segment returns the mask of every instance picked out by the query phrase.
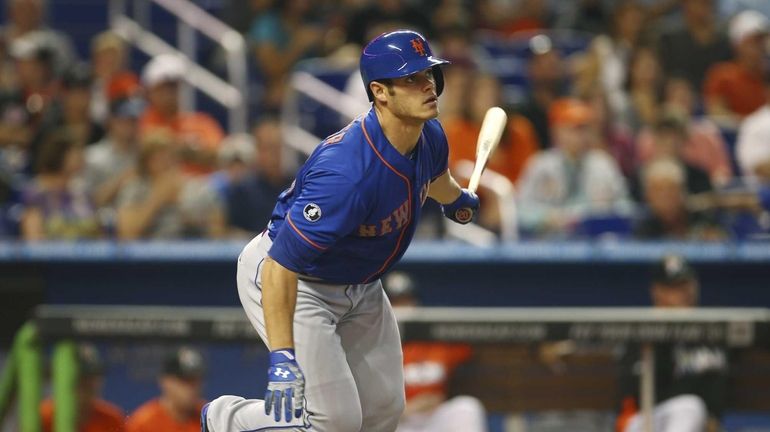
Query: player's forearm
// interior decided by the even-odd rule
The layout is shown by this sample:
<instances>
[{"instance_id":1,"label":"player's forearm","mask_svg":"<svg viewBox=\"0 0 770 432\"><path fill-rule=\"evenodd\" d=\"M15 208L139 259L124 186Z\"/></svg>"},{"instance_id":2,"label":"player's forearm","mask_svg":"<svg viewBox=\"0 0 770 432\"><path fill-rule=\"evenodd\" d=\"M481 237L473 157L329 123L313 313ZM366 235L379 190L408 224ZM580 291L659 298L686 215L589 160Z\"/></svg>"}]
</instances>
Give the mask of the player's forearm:
<instances>
[{"instance_id":1,"label":"player's forearm","mask_svg":"<svg viewBox=\"0 0 770 432\"><path fill-rule=\"evenodd\" d=\"M266 331L270 350L286 348L294 348L293 329L293 320L297 294L297 275L268 257L265 262L262 277L262 304L264 312Z\"/></svg>"},{"instance_id":2,"label":"player's forearm","mask_svg":"<svg viewBox=\"0 0 770 432\"><path fill-rule=\"evenodd\" d=\"M461 188L454 178L453 179L448 169L446 172L431 183L429 190L429 196L440 204L448 204L454 202L459 197L462 192Z\"/></svg>"}]
</instances>

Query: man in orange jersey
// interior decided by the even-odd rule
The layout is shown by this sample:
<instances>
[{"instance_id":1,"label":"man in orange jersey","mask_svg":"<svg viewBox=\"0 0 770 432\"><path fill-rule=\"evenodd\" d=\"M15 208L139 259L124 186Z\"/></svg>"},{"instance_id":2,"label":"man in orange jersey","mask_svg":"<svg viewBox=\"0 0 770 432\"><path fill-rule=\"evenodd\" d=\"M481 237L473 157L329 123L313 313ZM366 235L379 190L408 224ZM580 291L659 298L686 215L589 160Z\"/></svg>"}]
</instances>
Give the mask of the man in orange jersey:
<instances>
[{"instance_id":1,"label":"man in orange jersey","mask_svg":"<svg viewBox=\"0 0 770 432\"><path fill-rule=\"evenodd\" d=\"M104 366L95 347L85 344L78 347L79 374L77 388L78 407L77 412L77 432L123 432L125 415L121 409L108 402L100 399L101 389L103 384ZM41 412L43 432L52 432L54 428L54 419L55 405L53 400L47 399L41 404Z\"/></svg>"},{"instance_id":2,"label":"man in orange jersey","mask_svg":"<svg viewBox=\"0 0 770 432\"><path fill-rule=\"evenodd\" d=\"M142 82L146 89L149 106L139 121L140 133L144 134L154 129L166 129L173 133L181 152L185 172L192 174L210 173L215 169L217 150L225 135L218 122L207 114L199 112L184 112L180 106L179 93L180 84L187 73L187 66L181 58L168 54L155 56L145 67L142 74Z\"/></svg>"},{"instance_id":3,"label":"man in orange jersey","mask_svg":"<svg viewBox=\"0 0 770 432\"><path fill-rule=\"evenodd\" d=\"M406 406L396 432L487 432L487 422L484 408L479 400L470 396L457 396L449 399L448 383L455 369L471 357L472 351L469 345L455 343L414 341L403 343L404 371ZM394 272L386 277L384 287L394 307L406 307L418 305L414 283L410 276L401 272Z\"/></svg>"},{"instance_id":4,"label":"man in orange jersey","mask_svg":"<svg viewBox=\"0 0 770 432\"><path fill-rule=\"evenodd\" d=\"M203 403L201 394L204 372L204 366L201 353L189 348L181 348L170 356L164 363L162 373L159 379L161 395L139 407L129 418L126 424L126 432L200 432L199 416Z\"/></svg>"}]
</instances>

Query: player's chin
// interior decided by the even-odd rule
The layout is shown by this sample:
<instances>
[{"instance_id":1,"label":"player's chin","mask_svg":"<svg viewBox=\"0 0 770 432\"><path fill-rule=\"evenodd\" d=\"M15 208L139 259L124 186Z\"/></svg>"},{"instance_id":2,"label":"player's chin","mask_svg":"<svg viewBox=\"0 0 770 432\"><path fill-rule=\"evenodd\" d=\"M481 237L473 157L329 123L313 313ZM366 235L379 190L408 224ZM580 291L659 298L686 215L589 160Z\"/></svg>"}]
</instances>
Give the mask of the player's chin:
<instances>
[{"instance_id":1,"label":"player's chin","mask_svg":"<svg viewBox=\"0 0 770 432\"><path fill-rule=\"evenodd\" d=\"M439 109L437 104L433 103L434 104L424 104L419 116L422 120L426 121L437 117L439 113Z\"/></svg>"}]
</instances>

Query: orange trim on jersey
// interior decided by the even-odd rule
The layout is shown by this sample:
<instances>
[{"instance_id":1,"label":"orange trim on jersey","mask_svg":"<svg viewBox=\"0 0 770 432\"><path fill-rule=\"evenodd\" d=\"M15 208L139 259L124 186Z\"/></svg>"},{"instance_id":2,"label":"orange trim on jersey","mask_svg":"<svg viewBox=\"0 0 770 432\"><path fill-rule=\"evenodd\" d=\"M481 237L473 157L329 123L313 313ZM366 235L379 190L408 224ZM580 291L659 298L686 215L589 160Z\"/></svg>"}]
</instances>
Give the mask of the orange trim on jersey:
<instances>
[{"instance_id":1,"label":"orange trim on jersey","mask_svg":"<svg viewBox=\"0 0 770 432\"><path fill-rule=\"evenodd\" d=\"M408 193L408 201L409 217L408 222L404 224L394 249L390 256L385 261L381 267L375 272L365 278L364 282L369 282L370 278L383 271L393 259L397 253L406 230L412 219L412 189L410 180L404 175L387 162L377 149L370 137L365 127L365 117L362 117L361 126L366 141L381 161L392 171L406 182Z\"/></svg>"},{"instance_id":2,"label":"orange trim on jersey","mask_svg":"<svg viewBox=\"0 0 770 432\"><path fill-rule=\"evenodd\" d=\"M321 251L328 249L317 244L311 240L298 229L291 220L289 211L287 213L286 220L298 235L312 246Z\"/></svg>"}]
</instances>

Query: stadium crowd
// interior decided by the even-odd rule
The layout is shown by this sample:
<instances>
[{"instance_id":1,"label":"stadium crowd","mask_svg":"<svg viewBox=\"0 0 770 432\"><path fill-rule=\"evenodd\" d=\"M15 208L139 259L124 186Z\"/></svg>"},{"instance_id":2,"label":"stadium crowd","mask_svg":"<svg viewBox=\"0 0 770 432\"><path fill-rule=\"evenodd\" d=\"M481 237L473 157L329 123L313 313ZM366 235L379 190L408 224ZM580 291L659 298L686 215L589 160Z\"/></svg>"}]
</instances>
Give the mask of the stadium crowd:
<instances>
[{"instance_id":1,"label":"stadium crowd","mask_svg":"<svg viewBox=\"0 0 770 432\"><path fill-rule=\"evenodd\" d=\"M476 138L486 109L499 104L509 112L509 124L489 167L515 184L518 226L523 236L542 238L585 238L606 234L643 239L710 240L760 238L770 232L770 27L768 2L745 0L583 0L571 2L540 0L312 1L307 0L222 2L221 18L243 33L249 45L253 66L252 133L228 135L214 115L184 111L178 94L187 72L183 59L163 54L132 70L130 46L113 32L93 36L88 60L78 59L69 37L47 25L44 0L9 0L0 36L0 238L30 240L223 238L246 237L265 228L277 195L292 182L284 167L293 154L284 144L279 115L292 69L301 60L318 56L355 65L363 42L388 29L407 27L422 31L453 64L445 69L446 85L439 114L449 139L451 163L474 158ZM478 223L497 232L505 216L495 195L482 189L484 207ZM494 45L515 53L516 64L497 61Z\"/></svg>"}]
</instances>

